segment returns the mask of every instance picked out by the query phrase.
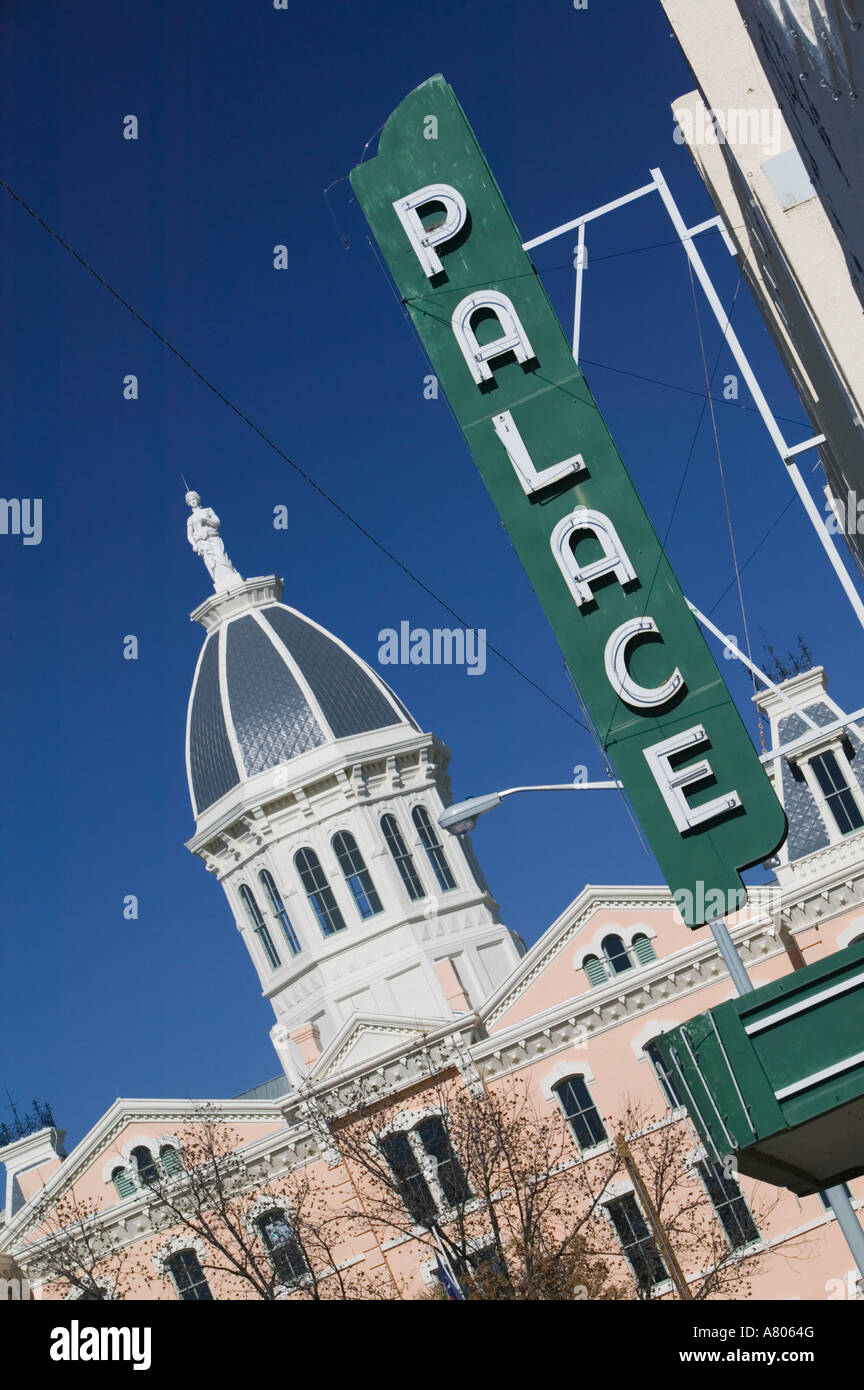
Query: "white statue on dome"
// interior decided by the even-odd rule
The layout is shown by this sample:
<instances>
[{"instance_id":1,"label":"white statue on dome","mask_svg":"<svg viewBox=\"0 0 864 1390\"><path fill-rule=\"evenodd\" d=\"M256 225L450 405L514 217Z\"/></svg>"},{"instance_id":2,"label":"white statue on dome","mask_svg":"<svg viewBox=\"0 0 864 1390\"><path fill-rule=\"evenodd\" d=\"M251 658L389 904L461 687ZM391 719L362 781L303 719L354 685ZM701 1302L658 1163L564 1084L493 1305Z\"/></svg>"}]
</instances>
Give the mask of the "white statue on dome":
<instances>
[{"instance_id":1,"label":"white statue on dome","mask_svg":"<svg viewBox=\"0 0 864 1390\"><path fill-rule=\"evenodd\" d=\"M227 554L224 543L219 532L220 520L211 507L201 507L200 496L196 491L188 491L185 497L186 504L192 509L187 520L187 537L195 553L201 556L213 581L214 588L217 593L226 591L243 582L242 577L232 564Z\"/></svg>"}]
</instances>

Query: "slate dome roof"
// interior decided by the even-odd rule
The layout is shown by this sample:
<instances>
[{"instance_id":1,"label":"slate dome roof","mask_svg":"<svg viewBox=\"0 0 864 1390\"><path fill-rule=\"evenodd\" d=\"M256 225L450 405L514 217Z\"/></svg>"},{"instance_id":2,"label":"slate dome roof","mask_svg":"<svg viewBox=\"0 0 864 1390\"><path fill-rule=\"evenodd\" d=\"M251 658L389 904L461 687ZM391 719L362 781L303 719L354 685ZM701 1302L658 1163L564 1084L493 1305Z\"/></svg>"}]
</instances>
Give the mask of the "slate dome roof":
<instances>
[{"instance_id":1,"label":"slate dome roof","mask_svg":"<svg viewBox=\"0 0 864 1390\"><path fill-rule=\"evenodd\" d=\"M354 735L405 724L414 730L418 726L385 683L335 636L294 609L278 602L233 616L208 634L196 668L187 717L187 768L193 809L197 817L245 779L290 761L318 747Z\"/></svg>"}]
</instances>

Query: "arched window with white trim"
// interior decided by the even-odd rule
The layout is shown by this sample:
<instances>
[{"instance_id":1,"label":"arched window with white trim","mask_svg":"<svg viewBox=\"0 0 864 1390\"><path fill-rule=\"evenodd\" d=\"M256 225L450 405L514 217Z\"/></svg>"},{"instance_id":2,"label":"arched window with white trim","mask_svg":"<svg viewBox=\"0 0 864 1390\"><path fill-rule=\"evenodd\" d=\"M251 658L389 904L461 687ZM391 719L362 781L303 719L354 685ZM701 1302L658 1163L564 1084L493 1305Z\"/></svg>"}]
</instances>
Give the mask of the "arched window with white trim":
<instances>
[{"instance_id":1,"label":"arched window with white trim","mask_svg":"<svg viewBox=\"0 0 864 1390\"><path fill-rule=\"evenodd\" d=\"M159 1176L158 1166L149 1148L142 1146L138 1146L131 1151L131 1157L139 1183L143 1186L151 1185L158 1180Z\"/></svg>"},{"instance_id":2,"label":"arched window with white trim","mask_svg":"<svg viewBox=\"0 0 864 1390\"><path fill-rule=\"evenodd\" d=\"M570 1131L580 1149L588 1149L606 1141L608 1137L603 1123L583 1076L574 1075L559 1082L553 1089L560 1103Z\"/></svg>"},{"instance_id":3,"label":"arched window with white trim","mask_svg":"<svg viewBox=\"0 0 864 1390\"><path fill-rule=\"evenodd\" d=\"M409 1214L417 1225L431 1227L444 1215L471 1197L471 1191L461 1163L453 1148L444 1120L440 1115L432 1115L418 1122L410 1129L394 1131L378 1136L376 1143L391 1170L400 1196Z\"/></svg>"},{"instance_id":4,"label":"arched window with white trim","mask_svg":"<svg viewBox=\"0 0 864 1390\"><path fill-rule=\"evenodd\" d=\"M303 848L293 858L303 886L323 934L329 936L346 928L346 924L318 857L312 849Z\"/></svg>"},{"instance_id":5,"label":"arched window with white trim","mask_svg":"<svg viewBox=\"0 0 864 1390\"><path fill-rule=\"evenodd\" d=\"M605 960L613 974L619 974L633 968L633 961L622 939L619 935L613 933L606 936L601 943L601 947Z\"/></svg>"},{"instance_id":6,"label":"arched window with white trim","mask_svg":"<svg viewBox=\"0 0 864 1390\"><path fill-rule=\"evenodd\" d=\"M593 953L584 958L583 966L590 985L594 988L604 983L608 977L606 963Z\"/></svg>"},{"instance_id":7,"label":"arched window with white trim","mask_svg":"<svg viewBox=\"0 0 864 1390\"><path fill-rule=\"evenodd\" d=\"M271 969L279 969L281 961L256 899L251 889L245 884L241 884L237 890L246 911L248 919L260 944Z\"/></svg>"},{"instance_id":8,"label":"arched window with white trim","mask_svg":"<svg viewBox=\"0 0 864 1390\"><path fill-rule=\"evenodd\" d=\"M273 915L280 924L284 938L292 955L300 954L301 946L284 905L282 898L271 873L266 869L262 869L259 873L259 879Z\"/></svg>"},{"instance_id":9,"label":"arched window with white trim","mask_svg":"<svg viewBox=\"0 0 864 1390\"><path fill-rule=\"evenodd\" d=\"M173 1253L165 1262L165 1266L180 1300L185 1301L213 1301L213 1295L197 1254L192 1248Z\"/></svg>"},{"instance_id":10,"label":"arched window with white trim","mask_svg":"<svg viewBox=\"0 0 864 1390\"><path fill-rule=\"evenodd\" d=\"M355 838L350 832L340 831L335 834L331 842L340 868L353 897L361 919L365 920L383 910L382 904Z\"/></svg>"},{"instance_id":11,"label":"arched window with white trim","mask_svg":"<svg viewBox=\"0 0 864 1390\"><path fill-rule=\"evenodd\" d=\"M412 811L412 819L437 881L438 885L442 892L455 889L457 885L443 848L424 805L416 805Z\"/></svg>"},{"instance_id":12,"label":"arched window with white trim","mask_svg":"<svg viewBox=\"0 0 864 1390\"><path fill-rule=\"evenodd\" d=\"M166 1143L160 1146L159 1155L160 1166L163 1174L167 1177L175 1175L181 1171L182 1165L180 1154L175 1145Z\"/></svg>"},{"instance_id":13,"label":"arched window with white trim","mask_svg":"<svg viewBox=\"0 0 864 1390\"><path fill-rule=\"evenodd\" d=\"M414 859L407 845L395 816L389 812L381 818L381 827L388 848L401 878L404 887L410 899L415 902L424 896L424 888L417 871Z\"/></svg>"},{"instance_id":14,"label":"arched window with white trim","mask_svg":"<svg viewBox=\"0 0 864 1390\"><path fill-rule=\"evenodd\" d=\"M648 936L643 931L633 935L630 945L630 955L634 957L637 964L642 965L650 963L656 960L656 954L653 944Z\"/></svg>"},{"instance_id":15,"label":"arched window with white trim","mask_svg":"<svg viewBox=\"0 0 864 1390\"><path fill-rule=\"evenodd\" d=\"M289 1216L284 1209L275 1208L256 1218L255 1224L278 1279L283 1283L292 1283L309 1273L309 1265L295 1229L292 1225Z\"/></svg>"}]
</instances>

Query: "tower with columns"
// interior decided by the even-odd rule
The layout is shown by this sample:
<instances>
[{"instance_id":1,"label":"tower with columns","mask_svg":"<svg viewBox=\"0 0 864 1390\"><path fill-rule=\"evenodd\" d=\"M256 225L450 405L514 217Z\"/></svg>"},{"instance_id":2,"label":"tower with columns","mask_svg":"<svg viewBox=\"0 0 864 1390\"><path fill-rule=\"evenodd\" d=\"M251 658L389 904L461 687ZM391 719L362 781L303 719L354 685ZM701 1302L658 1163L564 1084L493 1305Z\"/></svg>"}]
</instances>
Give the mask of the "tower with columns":
<instances>
[{"instance_id":1,"label":"tower with columns","mask_svg":"<svg viewBox=\"0 0 864 1390\"><path fill-rule=\"evenodd\" d=\"M196 829L187 846L218 877L276 1020L270 1035L288 1079L296 1086L324 1051L362 1024L369 1039L356 1038L356 1049L380 1046L381 1034L421 1028L428 1032L472 1011L514 969L525 946L502 922L469 842L453 839L444 844L436 819L450 801L447 748L434 734L423 731L380 676L333 634L281 601L283 583L273 575L245 580L219 563L219 588L190 615L206 632L189 700L186 741L187 773Z\"/></svg>"}]
</instances>

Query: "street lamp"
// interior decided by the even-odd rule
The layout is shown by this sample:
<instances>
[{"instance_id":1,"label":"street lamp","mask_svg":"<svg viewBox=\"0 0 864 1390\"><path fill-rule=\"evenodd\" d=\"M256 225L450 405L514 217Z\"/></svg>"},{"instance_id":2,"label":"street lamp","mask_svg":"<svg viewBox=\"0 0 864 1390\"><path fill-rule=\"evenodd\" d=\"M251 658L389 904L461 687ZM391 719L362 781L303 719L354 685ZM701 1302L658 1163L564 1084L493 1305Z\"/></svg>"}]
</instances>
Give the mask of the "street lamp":
<instances>
[{"instance_id":1,"label":"street lamp","mask_svg":"<svg viewBox=\"0 0 864 1390\"><path fill-rule=\"evenodd\" d=\"M479 816L498 806L505 797L524 792L540 792L557 790L568 791L584 790L621 789L622 785L617 779L597 782L577 782L561 784L516 787L467 799L448 808L438 819L439 826L450 833L458 836L469 833L475 826Z\"/></svg>"}]
</instances>

